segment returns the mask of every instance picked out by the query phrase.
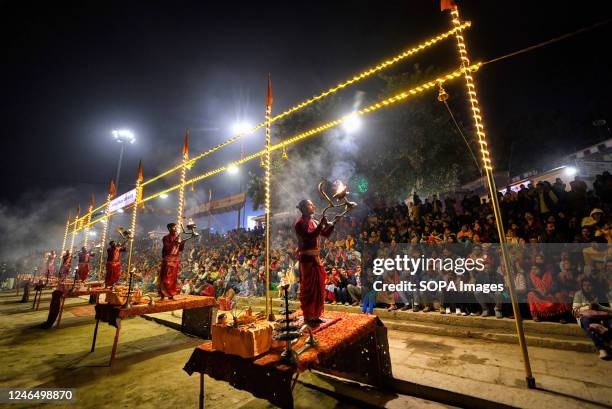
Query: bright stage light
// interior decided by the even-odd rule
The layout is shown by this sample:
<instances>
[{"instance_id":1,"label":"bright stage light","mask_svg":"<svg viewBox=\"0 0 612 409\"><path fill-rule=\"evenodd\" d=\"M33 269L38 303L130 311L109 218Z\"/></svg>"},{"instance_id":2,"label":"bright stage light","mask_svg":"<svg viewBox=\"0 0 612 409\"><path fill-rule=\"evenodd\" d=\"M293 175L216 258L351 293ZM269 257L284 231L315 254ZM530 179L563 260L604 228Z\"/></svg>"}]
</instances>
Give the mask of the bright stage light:
<instances>
[{"instance_id":1,"label":"bright stage light","mask_svg":"<svg viewBox=\"0 0 612 409\"><path fill-rule=\"evenodd\" d=\"M124 213L124 210L121 208L116 211L119 213Z\"/></svg>"},{"instance_id":2,"label":"bright stage light","mask_svg":"<svg viewBox=\"0 0 612 409\"><path fill-rule=\"evenodd\" d=\"M345 131L351 133L357 131L361 128L362 124L362 120L361 119L357 113L353 113L344 118L342 125Z\"/></svg>"},{"instance_id":3,"label":"bright stage light","mask_svg":"<svg viewBox=\"0 0 612 409\"><path fill-rule=\"evenodd\" d=\"M89 234L89 236L94 237L97 235L96 231L90 231Z\"/></svg>"},{"instance_id":4,"label":"bright stage light","mask_svg":"<svg viewBox=\"0 0 612 409\"><path fill-rule=\"evenodd\" d=\"M168 198L168 194L164 193L165 194L162 194L158 197L161 199L166 199Z\"/></svg>"},{"instance_id":5,"label":"bright stage light","mask_svg":"<svg viewBox=\"0 0 612 409\"><path fill-rule=\"evenodd\" d=\"M235 135L244 134L248 133L252 128L253 127L251 123L244 121L240 121L242 122L237 122L232 125L232 131Z\"/></svg>"},{"instance_id":6,"label":"bright stage light","mask_svg":"<svg viewBox=\"0 0 612 409\"><path fill-rule=\"evenodd\" d=\"M574 176L576 175L578 171L575 167L569 166L564 169L564 174L567 176Z\"/></svg>"},{"instance_id":7,"label":"bright stage light","mask_svg":"<svg viewBox=\"0 0 612 409\"><path fill-rule=\"evenodd\" d=\"M134 133L128 130L113 130L112 133L113 136L118 143L124 143L126 142L132 144L135 142L135 138Z\"/></svg>"},{"instance_id":8,"label":"bright stage light","mask_svg":"<svg viewBox=\"0 0 612 409\"><path fill-rule=\"evenodd\" d=\"M227 167L227 172L230 174L234 175L238 173L239 171L239 167L235 165L231 165Z\"/></svg>"}]
</instances>

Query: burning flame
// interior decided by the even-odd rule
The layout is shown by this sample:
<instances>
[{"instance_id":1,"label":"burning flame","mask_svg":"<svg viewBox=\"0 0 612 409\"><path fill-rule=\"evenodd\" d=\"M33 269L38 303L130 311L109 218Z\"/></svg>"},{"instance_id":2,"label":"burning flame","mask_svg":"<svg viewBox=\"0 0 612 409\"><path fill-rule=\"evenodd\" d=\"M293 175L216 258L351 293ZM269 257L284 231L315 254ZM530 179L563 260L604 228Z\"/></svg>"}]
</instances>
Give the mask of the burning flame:
<instances>
[{"instance_id":1,"label":"burning flame","mask_svg":"<svg viewBox=\"0 0 612 409\"><path fill-rule=\"evenodd\" d=\"M334 198L342 199L348 193L347 188L347 186L341 181L339 180L336 182L337 186L336 191L334 195Z\"/></svg>"}]
</instances>

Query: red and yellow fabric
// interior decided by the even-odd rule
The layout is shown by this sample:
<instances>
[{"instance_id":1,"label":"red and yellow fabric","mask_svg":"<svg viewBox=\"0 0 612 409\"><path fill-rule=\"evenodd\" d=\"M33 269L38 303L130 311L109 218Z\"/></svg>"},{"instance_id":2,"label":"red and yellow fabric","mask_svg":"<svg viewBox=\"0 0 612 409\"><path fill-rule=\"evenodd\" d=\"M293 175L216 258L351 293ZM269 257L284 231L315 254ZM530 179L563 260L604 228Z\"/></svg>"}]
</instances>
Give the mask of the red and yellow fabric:
<instances>
[{"instance_id":1,"label":"red and yellow fabric","mask_svg":"<svg viewBox=\"0 0 612 409\"><path fill-rule=\"evenodd\" d=\"M95 308L96 310L96 319L109 323L113 326L117 318L122 319L149 314L179 310L185 310L206 307L211 307L216 305L215 297L209 297L190 295L180 295L180 299L172 300L167 300L155 299L155 304L149 305L146 303L134 305L129 308L123 308L119 306L107 304L97 304Z\"/></svg>"},{"instance_id":2,"label":"red and yellow fabric","mask_svg":"<svg viewBox=\"0 0 612 409\"><path fill-rule=\"evenodd\" d=\"M248 391L257 397L265 399L280 407L291 407L293 402L291 383L296 372L302 372L308 369L317 369L369 384L382 386L391 376L391 370L386 333L386 328L376 316L327 311L321 317L335 322L317 333L316 338L319 344L306 350L300 355L296 366L290 366L280 363L281 348L276 348L256 358L243 358L214 350L211 343L203 344L196 348L183 369L190 375L194 372L208 375L215 379L229 382L233 387ZM303 337L294 345L294 350L301 348L307 337Z\"/></svg>"},{"instance_id":3,"label":"red and yellow fabric","mask_svg":"<svg viewBox=\"0 0 612 409\"><path fill-rule=\"evenodd\" d=\"M176 283L179 272L179 258L180 252L184 250L185 242L181 242L176 234L171 233L163 237L162 261L159 279L159 295L166 297L172 297L179 292Z\"/></svg>"}]
</instances>

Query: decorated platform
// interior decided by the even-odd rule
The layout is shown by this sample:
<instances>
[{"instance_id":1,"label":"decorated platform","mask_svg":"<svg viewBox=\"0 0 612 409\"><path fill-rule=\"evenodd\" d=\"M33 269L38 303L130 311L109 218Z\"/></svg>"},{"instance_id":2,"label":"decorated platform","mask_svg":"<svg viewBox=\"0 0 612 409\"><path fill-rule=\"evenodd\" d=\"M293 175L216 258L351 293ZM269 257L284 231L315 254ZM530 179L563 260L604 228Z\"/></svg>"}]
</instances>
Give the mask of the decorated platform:
<instances>
[{"instance_id":1,"label":"decorated platform","mask_svg":"<svg viewBox=\"0 0 612 409\"><path fill-rule=\"evenodd\" d=\"M180 295L174 300L155 298L152 304L145 303L132 305L130 308L124 308L120 306L105 304L100 304L96 305L96 319L108 322L112 325L117 318L122 319L149 314L165 312L177 310L186 310L207 307L211 307L216 305L214 297L199 296L193 295Z\"/></svg>"},{"instance_id":2,"label":"decorated platform","mask_svg":"<svg viewBox=\"0 0 612 409\"><path fill-rule=\"evenodd\" d=\"M282 348L275 348L255 358L245 358L213 349L211 343L202 344L194 350L184 369L190 375L196 372L200 373L200 407L203 407L203 375L206 374L215 379L229 382L233 387L248 391L257 397L265 399L281 407L293 407L292 391L299 374L308 369L314 369L352 380L376 386L383 386L391 377L391 366L388 348L387 331L382 322L375 316L328 311L323 314L323 318L330 323L316 333L317 345L303 349L307 336L302 337L293 345L294 350L299 352L296 365L286 365L281 362Z\"/></svg>"},{"instance_id":3,"label":"decorated platform","mask_svg":"<svg viewBox=\"0 0 612 409\"><path fill-rule=\"evenodd\" d=\"M93 301L97 302L101 294L107 294L110 290L106 288L102 287L78 288L70 289L66 286L61 289L53 290L47 321L40 326L43 328L48 329L52 327L55 322L57 327L60 325L66 298L74 298L84 296L88 296L93 297ZM38 309L38 305L40 301L40 295L36 304L36 309Z\"/></svg>"},{"instance_id":4,"label":"decorated platform","mask_svg":"<svg viewBox=\"0 0 612 409\"><path fill-rule=\"evenodd\" d=\"M151 314L179 310L184 310L183 315L181 329L184 332L205 337L205 335L210 333L213 309L217 305L214 297L187 295L180 295L174 300L166 299L162 301L160 298L153 299L151 303L134 304L129 307L124 307L119 305L107 304L97 304L95 307L95 312L96 323L93 336L91 352L95 350L99 321L105 322L116 328L114 342L109 363L110 367L114 362L118 345L122 319ZM195 313L196 319L192 319L193 316L188 313L188 311Z\"/></svg>"},{"instance_id":5,"label":"decorated platform","mask_svg":"<svg viewBox=\"0 0 612 409\"><path fill-rule=\"evenodd\" d=\"M34 300L32 306L33 309L38 310L39 308L43 290L48 289L62 289L58 287L60 287L62 284L64 289L68 288L69 289L74 286L74 280L66 280L61 283L57 280L58 279L54 277L47 281L40 280L34 284L33 290L35 291ZM101 281L87 281L83 283L86 289L101 288L105 282ZM67 292L76 294L79 290L75 289ZM68 297L75 297L88 294L81 294L79 295L73 295Z\"/></svg>"}]
</instances>

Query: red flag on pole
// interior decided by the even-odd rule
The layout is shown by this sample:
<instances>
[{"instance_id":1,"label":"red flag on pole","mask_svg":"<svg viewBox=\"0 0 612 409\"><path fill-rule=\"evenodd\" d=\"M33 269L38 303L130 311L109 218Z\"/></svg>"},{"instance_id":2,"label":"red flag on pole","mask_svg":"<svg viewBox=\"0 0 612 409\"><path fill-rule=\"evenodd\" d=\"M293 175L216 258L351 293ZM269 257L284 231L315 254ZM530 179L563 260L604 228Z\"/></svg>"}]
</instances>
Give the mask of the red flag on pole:
<instances>
[{"instance_id":1,"label":"red flag on pole","mask_svg":"<svg viewBox=\"0 0 612 409\"><path fill-rule=\"evenodd\" d=\"M271 74L269 74L268 81L267 97L266 104L267 108L269 108L271 109L273 101L272 91Z\"/></svg>"},{"instance_id":2,"label":"red flag on pole","mask_svg":"<svg viewBox=\"0 0 612 409\"><path fill-rule=\"evenodd\" d=\"M109 193L111 197L115 197L116 193L116 188L113 180L111 178L109 185Z\"/></svg>"},{"instance_id":3,"label":"red flag on pole","mask_svg":"<svg viewBox=\"0 0 612 409\"><path fill-rule=\"evenodd\" d=\"M189 128L186 128L184 138L183 150L182 151L183 156L188 155L189 145Z\"/></svg>"},{"instance_id":4,"label":"red flag on pole","mask_svg":"<svg viewBox=\"0 0 612 409\"><path fill-rule=\"evenodd\" d=\"M456 8L457 6L454 0L441 0L440 4L441 10L441 11L452 10Z\"/></svg>"},{"instance_id":5,"label":"red flag on pole","mask_svg":"<svg viewBox=\"0 0 612 409\"><path fill-rule=\"evenodd\" d=\"M138 169L138 173L137 182L142 182L143 180L142 162L142 160L139 161Z\"/></svg>"}]
</instances>

